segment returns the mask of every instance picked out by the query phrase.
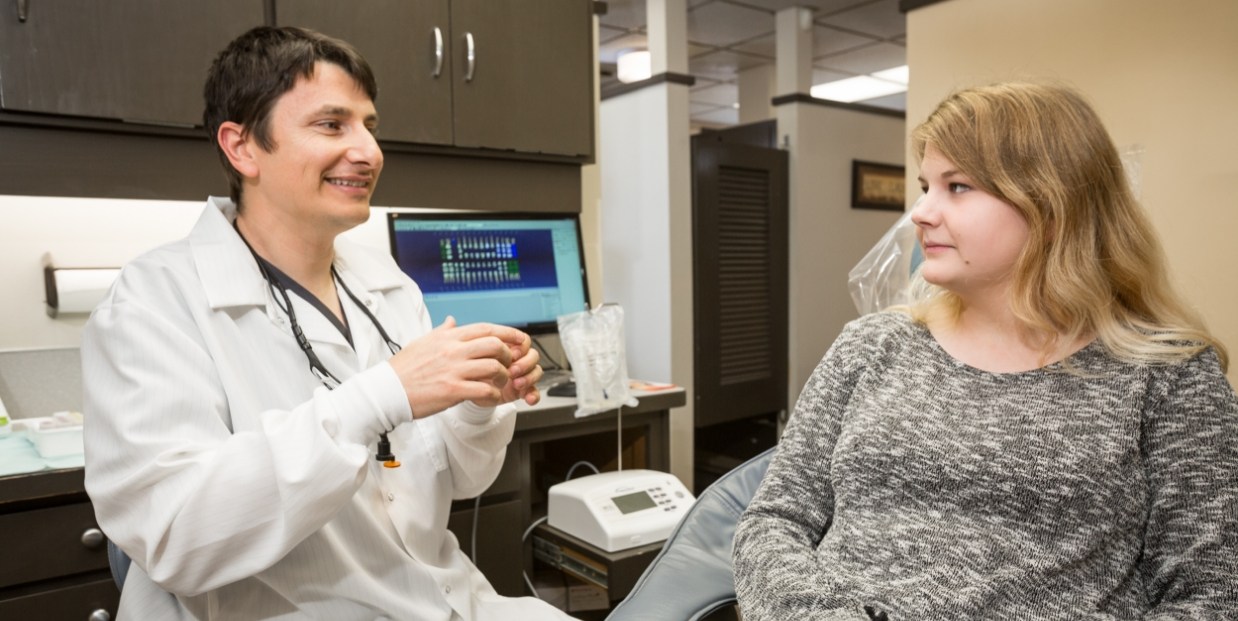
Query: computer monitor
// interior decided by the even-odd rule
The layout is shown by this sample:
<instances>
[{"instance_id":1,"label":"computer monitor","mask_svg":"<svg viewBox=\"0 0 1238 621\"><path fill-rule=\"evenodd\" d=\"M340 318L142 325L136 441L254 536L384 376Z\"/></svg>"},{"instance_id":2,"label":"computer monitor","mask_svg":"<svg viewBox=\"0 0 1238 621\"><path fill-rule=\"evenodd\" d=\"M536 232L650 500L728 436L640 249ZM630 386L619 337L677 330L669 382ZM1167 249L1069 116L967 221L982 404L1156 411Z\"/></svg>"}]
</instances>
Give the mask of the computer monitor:
<instances>
[{"instance_id":1,"label":"computer monitor","mask_svg":"<svg viewBox=\"0 0 1238 621\"><path fill-rule=\"evenodd\" d=\"M451 315L461 325L478 322L488 322L515 327L535 335L556 332L558 316L588 309L589 304L578 216L574 214L391 212L388 222L392 253L399 266L420 288L435 326Z\"/></svg>"}]
</instances>

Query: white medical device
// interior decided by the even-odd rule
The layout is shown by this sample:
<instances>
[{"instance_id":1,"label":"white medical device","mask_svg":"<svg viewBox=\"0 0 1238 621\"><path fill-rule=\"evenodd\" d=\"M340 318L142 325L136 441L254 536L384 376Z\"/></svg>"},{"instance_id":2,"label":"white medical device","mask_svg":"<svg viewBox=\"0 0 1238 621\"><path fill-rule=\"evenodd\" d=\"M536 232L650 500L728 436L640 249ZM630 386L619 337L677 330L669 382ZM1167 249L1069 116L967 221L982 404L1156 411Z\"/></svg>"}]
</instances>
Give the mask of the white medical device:
<instances>
[{"instance_id":1,"label":"white medical device","mask_svg":"<svg viewBox=\"0 0 1238 621\"><path fill-rule=\"evenodd\" d=\"M608 552L613 552L665 540L696 499L674 475L648 470L626 470L591 475L574 479L552 486L549 490L548 525L577 537Z\"/></svg>"}]
</instances>

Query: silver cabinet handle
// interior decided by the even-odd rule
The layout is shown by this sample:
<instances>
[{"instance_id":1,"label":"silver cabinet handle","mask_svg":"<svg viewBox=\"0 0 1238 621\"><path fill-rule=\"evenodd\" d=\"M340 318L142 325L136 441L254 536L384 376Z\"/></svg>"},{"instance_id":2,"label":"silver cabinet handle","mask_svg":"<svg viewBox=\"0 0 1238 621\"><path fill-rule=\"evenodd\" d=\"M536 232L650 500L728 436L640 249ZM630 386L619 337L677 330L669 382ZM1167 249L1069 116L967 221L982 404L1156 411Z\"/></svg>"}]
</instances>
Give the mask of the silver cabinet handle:
<instances>
[{"instance_id":1,"label":"silver cabinet handle","mask_svg":"<svg viewBox=\"0 0 1238 621\"><path fill-rule=\"evenodd\" d=\"M105 535L97 528L89 528L82 533L81 538L82 545L92 549L97 548L105 542Z\"/></svg>"},{"instance_id":2,"label":"silver cabinet handle","mask_svg":"<svg viewBox=\"0 0 1238 621\"><path fill-rule=\"evenodd\" d=\"M438 26L433 28L435 44L435 66L432 75L436 78L440 76L444 59L444 55L442 31Z\"/></svg>"},{"instance_id":3,"label":"silver cabinet handle","mask_svg":"<svg viewBox=\"0 0 1238 621\"><path fill-rule=\"evenodd\" d=\"M17 0L17 10L18 14L19 22L26 22L28 17L28 0Z\"/></svg>"},{"instance_id":4,"label":"silver cabinet handle","mask_svg":"<svg viewBox=\"0 0 1238 621\"><path fill-rule=\"evenodd\" d=\"M475 51L474 38L470 32L466 32L465 37L467 49L467 69L465 77L466 82L471 82L474 74L476 56Z\"/></svg>"},{"instance_id":5,"label":"silver cabinet handle","mask_svg":"<svg viewBox=\"0 0 1238 621\"><path fill-rule=\"evenodd\" d=\"M103 609L97 609L92 612L88 618L88 621L111 621L111 615L107 610Z\"/></svg>"}]
</instances>

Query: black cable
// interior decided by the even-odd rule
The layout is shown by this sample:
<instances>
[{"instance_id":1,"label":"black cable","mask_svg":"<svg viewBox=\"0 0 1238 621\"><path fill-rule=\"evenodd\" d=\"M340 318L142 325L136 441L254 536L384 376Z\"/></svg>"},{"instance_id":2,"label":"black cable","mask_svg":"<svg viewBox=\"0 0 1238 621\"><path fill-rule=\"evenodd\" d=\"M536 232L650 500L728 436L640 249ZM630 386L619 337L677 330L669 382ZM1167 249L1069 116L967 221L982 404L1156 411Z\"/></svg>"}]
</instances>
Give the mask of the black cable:
<instances>
[{"instance_id":1,"label":"black cable","mask_svg":"<svg viewBox=\"0 0 1238 621\"><path fill-rule=\"evenodd\" d=\"M545 370L558 370L569 371L570 369L553 358L548 354L545 348L537 338L531 336L531 339L534 346L547 361L551 363L554 366Z\"/></svg>"}]
</instances>

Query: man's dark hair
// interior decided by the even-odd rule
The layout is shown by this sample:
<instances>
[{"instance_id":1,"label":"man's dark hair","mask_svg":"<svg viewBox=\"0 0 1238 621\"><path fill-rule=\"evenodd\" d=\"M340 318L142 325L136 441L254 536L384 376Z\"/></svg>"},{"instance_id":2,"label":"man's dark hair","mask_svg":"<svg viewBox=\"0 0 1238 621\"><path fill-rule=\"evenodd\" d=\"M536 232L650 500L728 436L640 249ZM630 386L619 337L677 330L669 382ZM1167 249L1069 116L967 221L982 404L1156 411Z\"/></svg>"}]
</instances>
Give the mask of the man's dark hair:
<instances>
[{"instance_id":1,"label":"man's dark hair","mask_svg":"<svg viewBox=\"0 0 1238 621\"><path fill-rule=\"evenodd\" d=\"M276 146L270 135L269 118L275 102L294 87L299 78L312 78L316 62L323 61L336 65L349 74L372 100L377 100L377 85L371 67L350 44L311 30L294 27L276 27L261 26L252 29L232 41L213 61L204 88L205 108L203 121L229 180L231 199L240 205L241 175L232 166L217 139L219 126L228 121L240 124L246 133L253 136L260 147L269 152Z\"/></svg>"}]
</instances>

